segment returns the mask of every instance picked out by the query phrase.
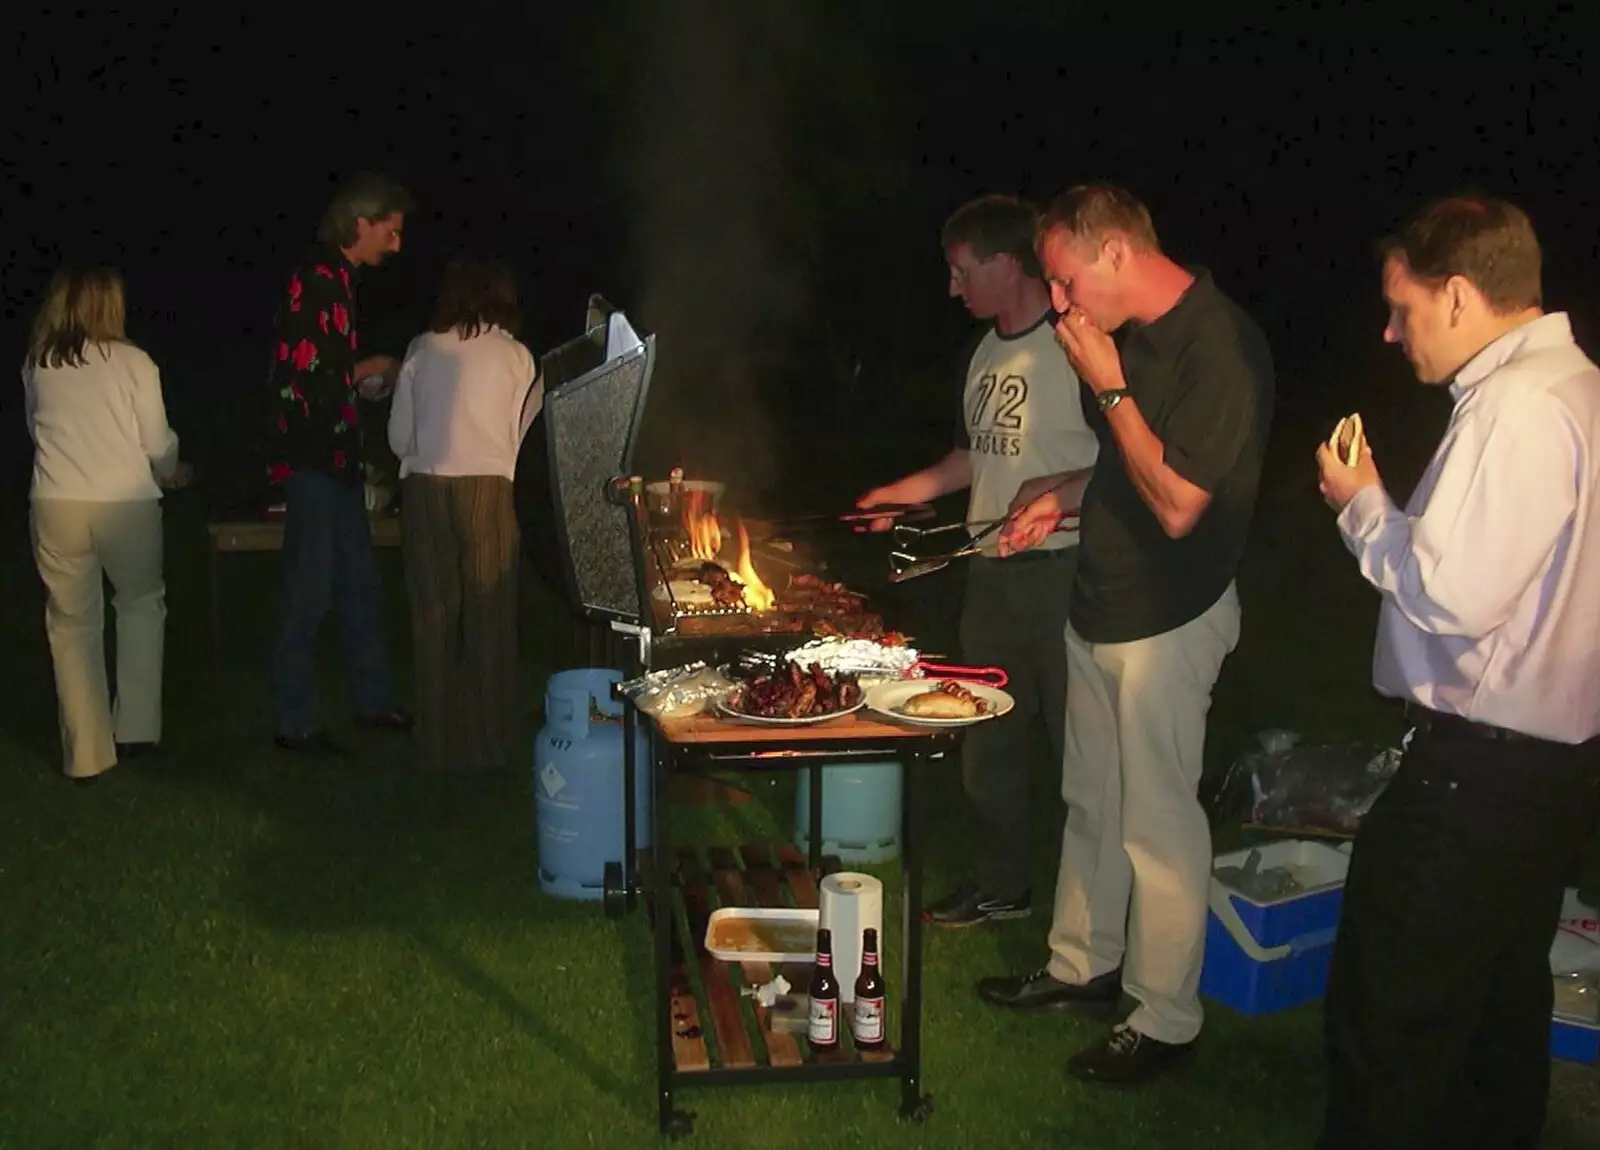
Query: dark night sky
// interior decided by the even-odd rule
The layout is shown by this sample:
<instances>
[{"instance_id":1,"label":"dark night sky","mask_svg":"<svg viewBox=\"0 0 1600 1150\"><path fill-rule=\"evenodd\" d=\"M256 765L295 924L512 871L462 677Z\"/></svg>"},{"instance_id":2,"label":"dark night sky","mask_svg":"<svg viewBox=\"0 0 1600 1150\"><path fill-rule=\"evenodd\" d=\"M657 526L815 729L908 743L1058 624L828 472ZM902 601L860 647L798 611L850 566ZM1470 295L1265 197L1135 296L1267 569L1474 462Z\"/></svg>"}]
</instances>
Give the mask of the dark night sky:
<instances>
[{"instance_id":1,"label":"dark night sky","mask_svg":"<svg viewBox=\"0 0 1600 1150\"><path fill-rule=\"evenodd\" d=\"M520 265L535 350L577 334L585 295L600 289L661 337L660 394L714 422L692 442L738 441L738 451L706 447L705 467L743 467L752 483L768 481L752 442L781 453L807 413L865 420L937 407L904 381L957 346L967 321L945 297L937 225L962 198L996 188L1043 198L1084 177L1120 181L1148 200L1169 251L1212 270L1267 326L1290 394L1370 361L1380 321L1370 243L1394 217L1427 196L1471 185L1512 197L1530 210L1547 246L1549 303L1574 309L1582 326L1600 299L1594 216L1600 189L1600 104L1582 84L1578 6L1450 6L1448 17L1407 18L1402 4L1254 5L1250 21L1128 4L1113 14L1065 3L748 3L678 0L547 7L457 0L423 22L374 6L144 6L136 16L28 14L4 67L2 327L15 354L42 283L60 258L115 261L128 277L135 337L159 358L179 433L230 459L247 454L274 291L338 177L359 166L384 167L410 182L420 199L403 258L363 287L368 338L399 352L424 317L441 253L460 242L500 248ZM659 404L655 436L667 455L689 442ZM0 388L6 445L18 444L17 388ZM837 370L859 361L864 393L844 393Z\"/></svg>"}]
</instances>

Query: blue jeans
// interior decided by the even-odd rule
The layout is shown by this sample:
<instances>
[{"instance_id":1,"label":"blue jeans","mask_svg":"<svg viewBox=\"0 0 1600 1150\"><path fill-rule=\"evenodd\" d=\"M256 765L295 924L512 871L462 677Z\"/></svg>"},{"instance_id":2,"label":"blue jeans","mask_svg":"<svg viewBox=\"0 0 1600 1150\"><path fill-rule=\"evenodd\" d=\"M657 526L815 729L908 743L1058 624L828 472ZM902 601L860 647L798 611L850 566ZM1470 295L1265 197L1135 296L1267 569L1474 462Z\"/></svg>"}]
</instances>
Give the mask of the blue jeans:
<instances>
[{"instance_id":1,"label":"blue jeans","mask_svg":"<svg viewBox=\"0 0 1600 1150\"><path fill-rule=\"evenodd\" d=\"M284 549L284 577L273 666L277 734L300 737L317 729L314 650L318 632L330 605L336 606L350 693L359 715L378 715L395 707L394 686L388 665L381 616L381 591L361 485L348 485L320 472L297 472L287 480Z\"/></svg>"}]
</instances>

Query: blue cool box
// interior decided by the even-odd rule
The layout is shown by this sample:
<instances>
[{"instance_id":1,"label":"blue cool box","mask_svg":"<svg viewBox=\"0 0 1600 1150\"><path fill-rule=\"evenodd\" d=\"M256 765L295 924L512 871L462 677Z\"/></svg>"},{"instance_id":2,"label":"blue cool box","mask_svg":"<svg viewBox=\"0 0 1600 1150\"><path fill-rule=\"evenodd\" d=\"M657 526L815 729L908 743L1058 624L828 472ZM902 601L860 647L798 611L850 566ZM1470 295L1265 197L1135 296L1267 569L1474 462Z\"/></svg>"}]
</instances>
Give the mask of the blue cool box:
<instances>
[{"instance_id":1,"label":"blue cool box","mask_svg":"<svg viewBox=\"0 0 1600 1150\"><path fill-rule=\"evenodd\" d=\"M1600 1062L1600 1026L1556 1017L1552 1022L1550 1051L1553 1056L1567 1060L1588 1063Z\"/></svg>"},{"instance_id":2,"label":"blue cool box","mask_svg":"<svg viewBox=\"0 0 1600 1150\"><path fill-rule=\"evenodd\" d=\"M1317 842L1280 842L1261 848L1261 867L1288 866L1308 889L1297 895L1274 901L1253 900L1212 877L1204 963L1200 983L1201 993L1246 1015L1264 1015L1319 999L1325 991L1348 866L1348 853ZM1559 1017L1552 1019L1550 1053L1557 1058L1586 1063L1600 1062L1600 1025ZM1216 857L1213 867L1244 866L1249 850Z\"/></svg>"},{"instance_id":3,"label":"blue cool box","mask_svg":"<svg viewBox=\"0 0 1600 1150\"><path fill-rule=\"evenodd\" d=\"M1312 841L1285 841L1258 847L1261 868L1287 867L1302 885L1302 892L1279 900L1254 900L1212 877L1204 962L1200 982L1200 992L1246 1015L1268 1014L1320 998L1325 989L1349 862L1347 852ZM1217 856L1213 867L1244 867L1250 850Z\"/></svg>"}]
</instances>

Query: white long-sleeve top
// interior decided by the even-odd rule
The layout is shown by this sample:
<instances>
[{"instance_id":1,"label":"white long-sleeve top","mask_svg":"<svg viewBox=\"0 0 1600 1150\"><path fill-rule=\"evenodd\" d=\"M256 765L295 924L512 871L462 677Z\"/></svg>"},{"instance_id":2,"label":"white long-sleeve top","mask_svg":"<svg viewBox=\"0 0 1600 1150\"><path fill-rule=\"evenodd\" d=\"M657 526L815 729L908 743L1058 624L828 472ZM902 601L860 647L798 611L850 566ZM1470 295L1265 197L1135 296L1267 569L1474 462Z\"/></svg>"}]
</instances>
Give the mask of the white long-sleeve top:
<instances>
[{"instance_id":1,"label":"white long-sleeve top","mask_svg":"<svg viewBox=\"0 0 1600 1150\"><path fill-rule=\"evenodd\" d=\"M159 499L162 494L155 477L170 477L178 464L178 438L167 423L158 369L146 353L129 343L88 344L82 365L54 367L26 364L22 371L28 427L35 446L31 498L113 502Z\"/></svg>"},{"instance_id":2,"label":"white long-sleeve top","mask_svg":"<svg viewBox=\"0 0 1600 1150\"><path fill-rule=\"evenodd\" d=\"M1419 703L1426 708L1573 745L1600 734L1600 371L1574 343L1567 315L1553 312L1522 325L1493 341L1461 369L1451 387L1456 403L1447 432L1403 514L1380 487L1363 488L1338 516L1339 529L1364 575L1383 594L1374 659L1374 684L1381 693Z\"/></svg>"},{"instance_id":3,"label":"white long-sleeve top","mask_svg":"<svg viewBox=\"0 0 1600 1150\"><path fill-rule=\"evenodd\" d=\"M514 480L517 455L526 431L542 406L543 386L534 357L524 345L498 326L490 326L471 338L462 338L458 330L425 333L411 342L399 373L388 422L388 442L400 461L400 477L416 473L444 476L498 476Z\"/></svg>"}]
</instances>

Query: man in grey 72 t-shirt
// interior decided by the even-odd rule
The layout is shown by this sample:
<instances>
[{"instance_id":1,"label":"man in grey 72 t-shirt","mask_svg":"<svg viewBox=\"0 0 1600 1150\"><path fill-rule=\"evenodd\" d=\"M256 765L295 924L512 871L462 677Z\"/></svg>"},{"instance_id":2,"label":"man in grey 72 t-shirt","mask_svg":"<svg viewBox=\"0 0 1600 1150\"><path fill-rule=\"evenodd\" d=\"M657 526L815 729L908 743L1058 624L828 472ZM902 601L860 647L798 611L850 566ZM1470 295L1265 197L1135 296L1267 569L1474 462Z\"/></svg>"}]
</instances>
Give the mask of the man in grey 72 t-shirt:
<instances>
[{"instance_id":1,"label":"man in grey 72 t-shirt","mask_svg":"<svg viewBox=\"0 0 1600 1150\"><path fill-rule=\"evenodd\" d=\"M1037 212L1032 206L1011 196L989 195L965 204L947 220L941 238L950 271L949 291L978 319L990 321L964 365L963 413L952 450L935 464L862 495L859 506L922 502L968 487L967 527L974 534L1005 515L1020 486L1036 477L1092 469L1099 447L1082 409L1078 379L1054 340L1049 296L1032 245ZM1007 559L997 555L993 534L969 563L960 631L961 657L974 664L1000 666L1008 672L1016 707L1006 718L973 726L963 745L963 782L973 807L973 853L969 878L922 912L929 923L953 927L1026 916L1031 912L1029 767L1044 752L1052 766L1061 763L1066 689L1064 630L1078 551L1076 535L1062 531L1036 549Z\"/></svg>"}]
</instances>

